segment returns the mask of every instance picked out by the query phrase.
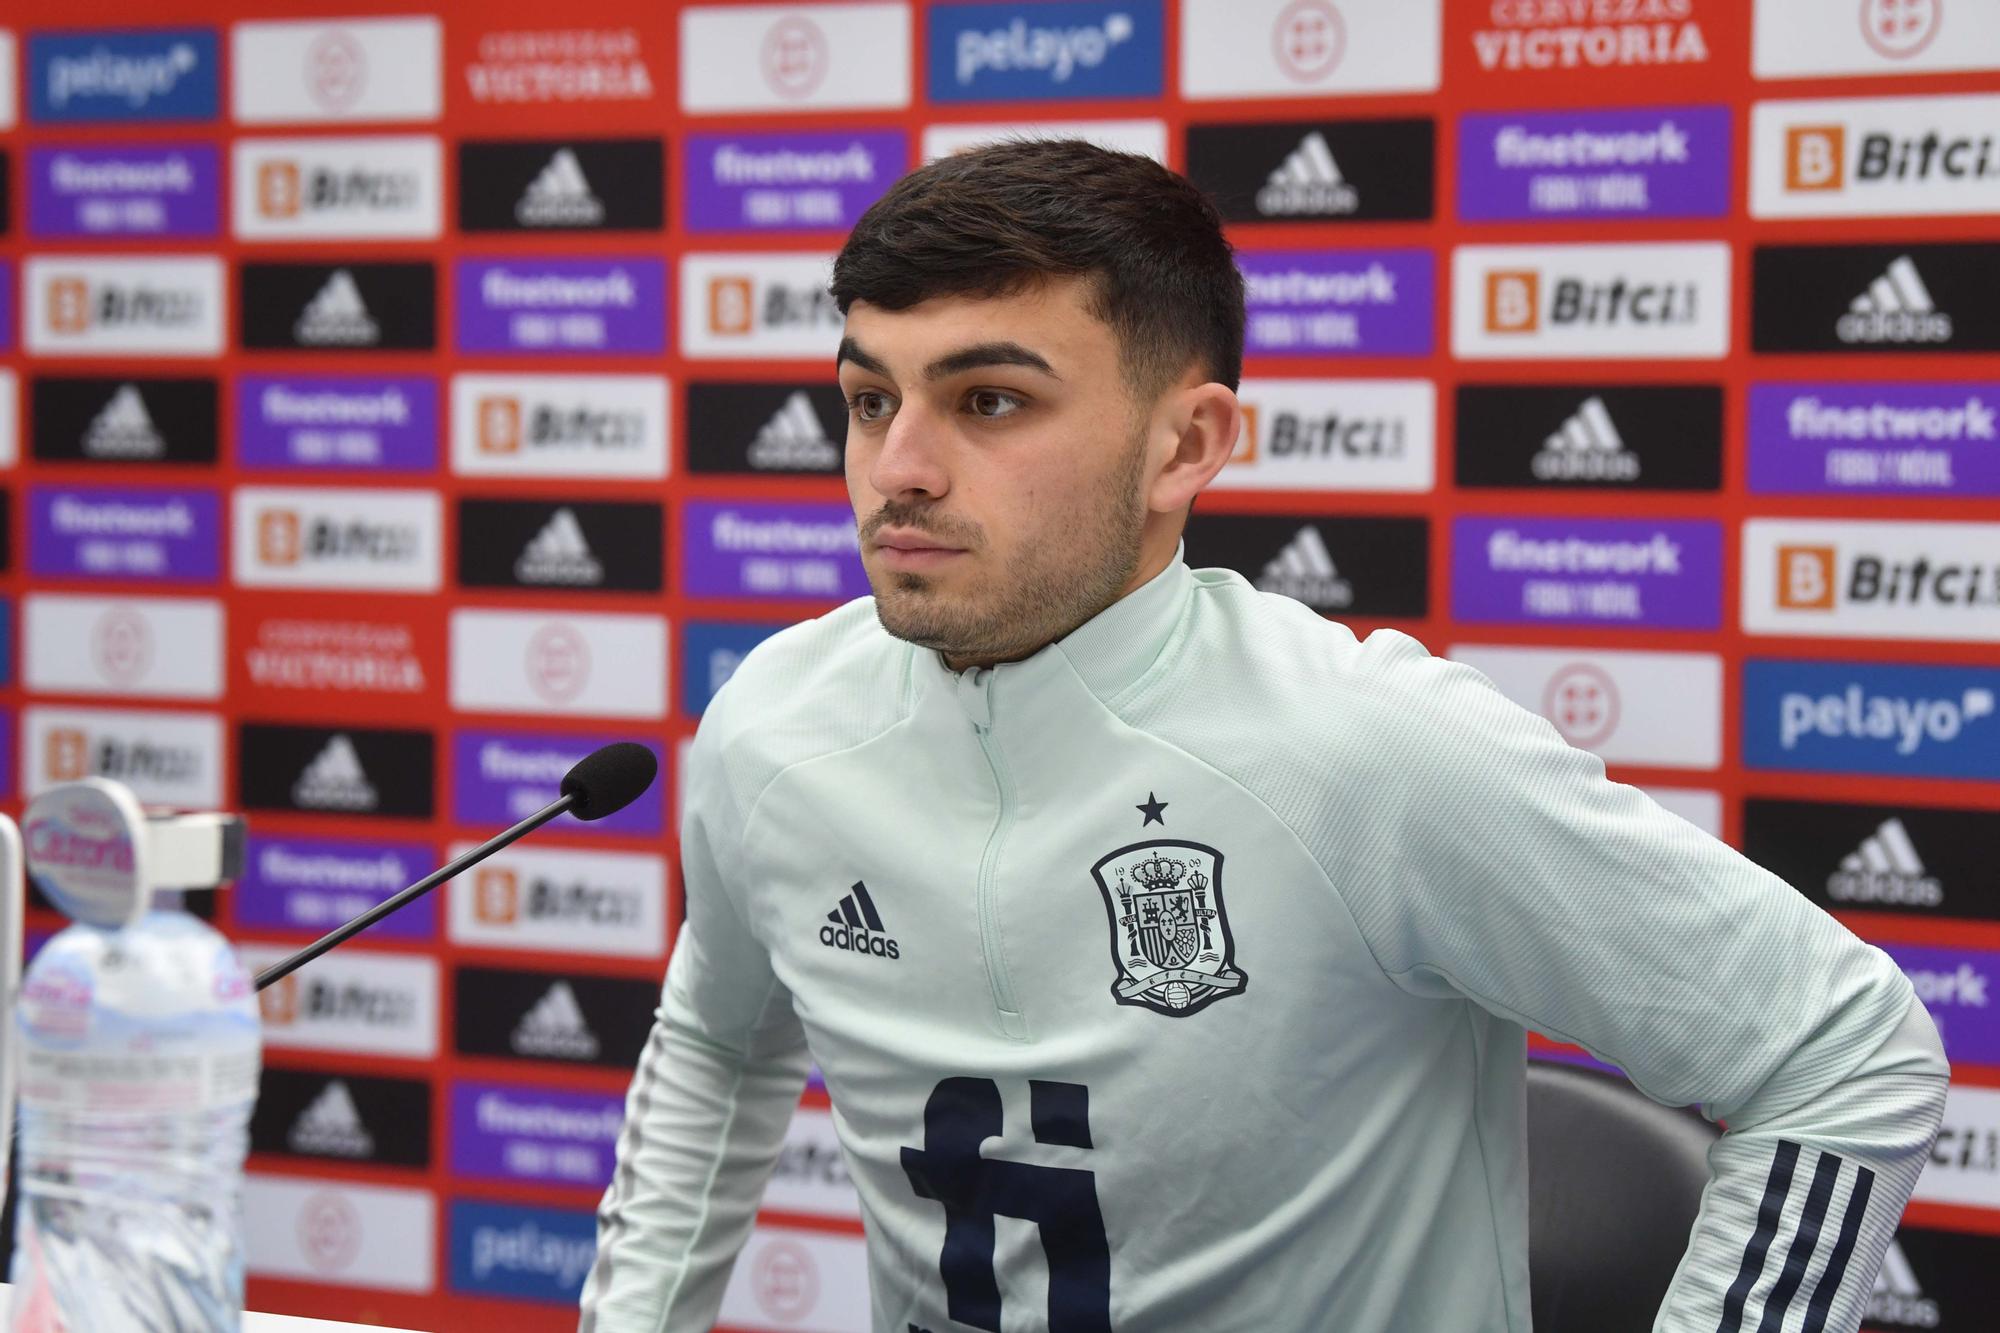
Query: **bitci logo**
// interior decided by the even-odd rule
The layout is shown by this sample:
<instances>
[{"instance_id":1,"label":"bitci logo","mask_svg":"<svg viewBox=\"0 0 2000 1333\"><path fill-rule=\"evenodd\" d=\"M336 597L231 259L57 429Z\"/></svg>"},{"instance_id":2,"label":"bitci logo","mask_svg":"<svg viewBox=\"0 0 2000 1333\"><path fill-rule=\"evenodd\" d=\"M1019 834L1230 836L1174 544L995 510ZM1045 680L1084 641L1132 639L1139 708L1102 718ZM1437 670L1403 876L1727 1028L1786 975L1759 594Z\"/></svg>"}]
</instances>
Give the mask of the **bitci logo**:
<instances>
[{"instance_id":1,"label":"bitci logo","mask_svg":"<svg viewBox=\"0 0 2000 1333\"><path fill-rule=\"evenodd\" d=\"M511 924L518 919L520 902L519 883L515 871L502 867L482 867L477 872L474 882L474 896L475 914L478 921L488 924Z\"/></svg>"},{"instance_id":2,"label":"bitci logo","mask_svg":"<svg viewBox=\"0 0 2000 1333\"><path fill-rule=\"evenodd\" d=\"M754 324L754 287L751 278L736 276L724 276L711 279L708 291L708 322L711 333L728 336L748 335Z\"/></svg>"},{"instance_id":3,"label":"bitci logo","mask_svg":"<svg viewBox=\"0 0 2000 1333\"><path fill-rule=\"evenodd\" d=\"M1539 328L1539 273L1532 270L1500 270L1487 273L1485 326L1489 332L1498 334L1532 332Z\"/></svg>"},{"instance_id":4,"label":"bitci logo","mask_svg":"<svg viewBox=\"0 0 2000 1333\"><path fill-rule=\"evenodd\" d=\"M258 166L256 196L258 214L269 219L295 218L301 210L302 192L299 167L295 161L266 161Z\"/></svg>"},{"instance_id":5,"label":"bitci logo","mask_svg":"<svg viewBox=\"0 0 2000 1333\"><path fill-rule=\"evenodd\" d=\"M299 1013L298 980L296 974L288 974L258 993L259 1007L262 1020L267 1025L288 1026L296 1022Z\"/></svg>"},{"instance_id":6,"label":"bitci logo","mask_svg":"<svg viewBox=\"0 0 2000 1333\"><path fill-rule=\"evenodd\" d=\"M1837 553L1834 547L1780 545L1778 549L1778 604L1786 609L1833 610L1835 603Z\"/></svg>"},{"instance_id":7,"label":"bitci logo","mask_svg":"<svg viewBox=\"0 0 2000 1333\"><path fill-rule=\"evenodd\" d=\"M297 511L273 508L259 515L257 525L257 547L260 561L266 565L289 566L298 564L302 551L301 522Z\"/></svg>"},{"instance_id":8,"label":"bitci logo","mask_svg":"<svg viewBox=\"0 0 2000 1333\"><path fill-rule=\"evenodd\" d=\"M1845 150L1846 130L1844 125L1788 126L1785 135L1785 186L1788 191L1840 191L1845 185Z\"/></svg>"},{"instance_id":9,"label":"bitci logo","mask_svg":"<svg viewBox=\"0 0 2000 1333\"><path fill-rule=\"evenodd\" d=\"M50 729L45 740L45 766L51 780L55 782L75 781L89 774L89 748L86 735L81 729L64 727Z\"/></svg>"},{"instance_id":10,"label":"bitci logo","mask_svg":"<svg viewBox=\"0 0 2000 1333\"><path fill-rule=\"evenodd\" d=\"M90 304L88 283L80 278L65 277L50 280L47 287L48 321L51 329L60 333L82 333L90 327Z\"/></svg>"},{"instance_id":11,"label":"bitci logo","mask_svg":"<svg viewBox=\"0 0 2000 1333\"><path fill-rule=\"evenodd\" d=\"M518 398L493 396L479 398L476 409L478 424L478 448L480 453L491 455L517 455L521 445L521 410Z\"/></svg>"}]
</instances>

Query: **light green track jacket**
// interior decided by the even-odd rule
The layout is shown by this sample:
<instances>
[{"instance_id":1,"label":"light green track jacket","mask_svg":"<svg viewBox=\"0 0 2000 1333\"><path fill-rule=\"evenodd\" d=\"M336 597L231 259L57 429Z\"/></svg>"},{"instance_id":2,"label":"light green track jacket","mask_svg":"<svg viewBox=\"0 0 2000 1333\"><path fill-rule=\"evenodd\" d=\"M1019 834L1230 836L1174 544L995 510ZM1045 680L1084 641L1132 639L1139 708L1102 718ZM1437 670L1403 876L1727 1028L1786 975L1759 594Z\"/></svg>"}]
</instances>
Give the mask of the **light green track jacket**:
<instances>
[{"instance_id":1,"label":"light green track jacket","mask_svg":"<svg viewBox=\"0 0 2000 1333\"><path fill-rule=\"evenodd\" d=\"M1576 1043L1624 1069L1648 1096L1726 1121L1697 1223L1655 1328L1660 1333L1851 1333L1940 1121L1948 1070L1934 1026L1894 964L1772 875L1658 806L1467 669L1390 630L1366 640L1225 570L1191 571L1179 557L1148 583L1028 660L962 673L882 630L867 598L774 636L751 653L705 714L687 764L682 841L687 914L634 1083L582 1307L585 1333L692 1333L710 1328L809 1067L819 1062L864 1215L876 1333L1048 1330L1052 1333L1523 1333L1530 1328L1524 1097L1525 1030Z\"/></svg>"}]
</instances>

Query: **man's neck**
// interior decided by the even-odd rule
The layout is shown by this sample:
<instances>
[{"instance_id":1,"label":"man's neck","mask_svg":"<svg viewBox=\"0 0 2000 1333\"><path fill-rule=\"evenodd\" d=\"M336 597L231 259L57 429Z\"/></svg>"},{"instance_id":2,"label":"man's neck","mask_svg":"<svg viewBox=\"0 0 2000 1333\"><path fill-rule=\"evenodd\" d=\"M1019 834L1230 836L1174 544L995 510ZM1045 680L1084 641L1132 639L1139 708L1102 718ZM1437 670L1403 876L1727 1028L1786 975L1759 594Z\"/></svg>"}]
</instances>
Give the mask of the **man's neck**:
<instances>
[{"instance_id":1,"label":"man's neck","mask_svg":"<svg viewBox=\"0 0 2000 1333\"><path fill-rule=\"evenodd\" d=\"M974 668L988 668L1006 663L1024 660L1064 637L1148 583L1166 569L1178 548L1180 535L1177 531L1170 534L1162 548L1150 535L1142 540L1140 560L1133 574L1115 597L1076 625L1033 647L1009 656L976 656L956 658L940 653L940 657L951 672L958 673Z\"/></svg>"}]
</instances>

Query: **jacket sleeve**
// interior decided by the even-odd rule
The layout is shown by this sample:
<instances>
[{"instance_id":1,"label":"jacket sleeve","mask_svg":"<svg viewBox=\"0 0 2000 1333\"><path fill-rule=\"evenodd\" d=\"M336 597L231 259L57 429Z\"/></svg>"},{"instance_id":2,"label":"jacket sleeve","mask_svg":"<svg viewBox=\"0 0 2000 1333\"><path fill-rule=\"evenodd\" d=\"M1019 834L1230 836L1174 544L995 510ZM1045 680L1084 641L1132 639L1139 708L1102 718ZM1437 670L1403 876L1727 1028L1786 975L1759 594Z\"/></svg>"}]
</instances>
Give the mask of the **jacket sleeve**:
<instances>
[{"instance_id":1,"label":"jacket sleeve","mask_svg":"<svg viewBox=\"0 0 2000 1333\"><path fill-rule=\"evenodd\" d=\"M1433 658L1406 636L1377 633L1352 676L1355 709L1380 720L1364 775L1368 795L1331 835L1354 879L1351 907L1385 974L1410 994L1466 998L1527 1028L1578 1045L1624 1070L1641 1092L1667 1105L1691 1105L1728 1128L1709 1152L1709 1181L1687 1249L1654 1324L1655 1333L1748 1333L1761 1327L1855 1333L1884 1253L1940 1125L1949 1070L1935 1026L1897 966L1785 883L1627 786L1606 780L1600 759L1568 745L1547 721L1509 701L1474 669Z\"/></svg>"},{"instance_id":2,"label":"jacket sleeve","mask_svg":"<svg viewBox=\"0 0 2000 1333\"><path fill-rule=\"evenodd\" d=\"M579 1333L704 1333L713 1326L735 1259L746 1241L810 1067L804 1037L789 994L774 976L767 951L748 927L737 897L740 818L719 756L723 698L718 695L696 736L685 771L682 859L686 917L672 954L654 1023L629 1092L613 1177L597 1211L597 1255L582 1290Z\"/></svg>"}]
</instances>

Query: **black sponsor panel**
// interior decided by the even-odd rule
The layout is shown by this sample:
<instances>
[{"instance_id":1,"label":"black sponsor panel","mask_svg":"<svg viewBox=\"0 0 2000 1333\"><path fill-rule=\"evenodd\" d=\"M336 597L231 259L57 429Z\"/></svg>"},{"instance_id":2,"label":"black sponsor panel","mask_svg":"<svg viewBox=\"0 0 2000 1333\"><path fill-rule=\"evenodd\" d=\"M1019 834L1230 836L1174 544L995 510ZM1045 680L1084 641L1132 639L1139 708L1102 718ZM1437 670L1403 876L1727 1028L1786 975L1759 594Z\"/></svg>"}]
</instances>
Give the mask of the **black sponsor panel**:
<instances>
[{"instance_id":1,"label":"black sponsor panel","mask_svg":"<svg viewBox=\"0 0 2000 1333\"><path fill-rule=\"evenodd\" d=\"M692 473L727 474L841 474L848 415L844 396L837 385L822 383L690 383L688 390L688 467Z\"/></svg>"},{"instance_id":2,"label":"black sponsor panel","mask_svg":"<svg viewBox=\"0 0 2000 1333\"><path fill-rule=\"evenodd\" d=\"M460 966L454 976L457 1051L464 1054L599 1065L628 1071L634 1067L648 1037L659 996L658 982L567 973L557 974Z\"/></svg>"},{"instance_id":3,"label":"black sponsor panel","mask_svg":"<svg viewBox=\"0 0 2000 1333\"><path fill-rule=\"evenodd\" d=\"M1983 1333L1992 1327L1994 1312L1994 1270L2000 1263L2000 1237L1917 1227L1906 1223L1898 1227L1868 1302L1862 1327L1884 1333Z\"/></svg>"},{"instance_id":4,"label":"black sponsor panel","mask_svg":"<svg viewBox=\"0 0 2000 1333\"><path fill-rule=\"evenodd\" d=\"M31 386L30 437L33 457L53 461L84 461L122 464L156 462L211 464L218 458L218 397L215 381L203 378L160 378L36 377Z\"/></svg>"},{"instance_id":5,"label":"black sponsor panel","mask_svg":"<svg viewBox=\"0 0 2000 1333\"><path fill-rule=\"evenodd\" d=\"M1187 131L1186 174L1213 197L1221 213L1230 222L1298 221L1323 222L1428 219L1433 216L1434 123L1428 119L1375 120L1193 125Z\"/></svg>"},{"instance_id":6,"label":"black sponsor panel","mask_svg":"<svg viewBox=\"0 0 2000 1333\"><path fill-rule=\"evenodd\" d=\"M1720 386L1692 385L1647 386L1467 384L1456 390L1456 484L1469 488L1522 487L1713 491L1721 487L1724 396Z\"/></svg>"},{"instance_id":7,"label":"black sponsor panel","mask_svg":"<svg viewBox=\"0 0 2000 1333\"><path fill-rule=\"evenodd\" d=\"M245 808L361 816L428 818L433 814L434 741L431 732L419 730L314 727L243 722L238 731L238 756L242 803Z\"/></svg>"},{"instance_id":8,"label":"black sponsor panel","mask_svg":"<svg viewBox=\"0 0 2000 1333\"><path fill-rule=\"evenodd\" d=\"M2000 244L1941 244L1755 247L1752 259L1752 347L1759 352L1956 352L2000 350Z\"/></svg>"},{"instance_id":9,"label":"black sponsor panel","mask_svg":"<svg viewBox=\"0 0 2000 1333\"><path fill-rule=\"evenodd\" d=\"M664 210L664 145L659 138L463 142L459 147L459 224L462 231L662 230Z\"/></svg>"},{"instance_id":10,"label":"black sponsor panel","mask_svg":"<svg viewBox=\"0 0 2000 1333\"><path fill-rule=\"evenodd\" d=\"M293 264L252 262L241 265L238 288L240 338L244 347L254 349L297 349L345 352L379 350L429 350L435 346L436 274L431 262L390 262Z\"/></svg>"},{"instance_id":11,"label":"black sponsor panel","mask_svg":"<svg viewBox=\"0 0 2000 1333\"><path fill-rule=\"evenodd\" d=\"M1429 611L1429 520L1422 518L1268 514L1246 515L1194 513L1185 532L1187 562L1193 567L1222 566L1234 569L1260 589L1294 597L1324 614L1340 617L1424 617Z\"/></svg>"},{"instance_id":12,"label":"black sponsor panel","mask_svg":"<svg viewBox=\"0 0 2000 1333\"><path fill-rule=\"evenodd\" d=\"M260 1088L251 1123L251 1147L254 1152L420 1168L430 1165L431 1088L421 1080L325 1073L267 1067L261 1071Z\"/></svg>"},{"instance_id":13,"label":"black sponsor panel","mask_svg":"<svg viewBox=\"0 0 2000 1333\"><path fill-rule=\"evenodd\" d=\"M1745 801L1744 853L1800 890L1821 907L1834 911L1916 914L2000 922L2000 884L1992 873L1994 847L2000 847L2000 812L1893 805L1816 803L1752 797Z\"/></svg>"},{"instance_id":14,"label":"black sponsor panel","mask_svg":"<svg viewBox=\"0 0 2000 1333\"><path fill-rule=\"evenodd\" d=\"M460 501L457 528L459 582L466 587L536 588L659 592L664 582L662 506L657 503L466 499Z\"/></svg>"}]
</instances>

